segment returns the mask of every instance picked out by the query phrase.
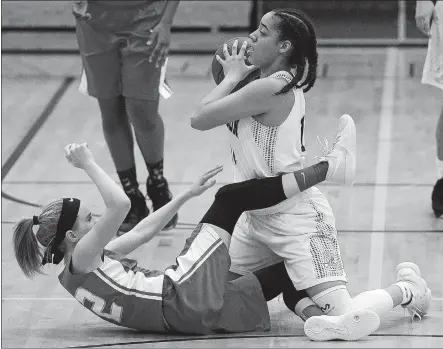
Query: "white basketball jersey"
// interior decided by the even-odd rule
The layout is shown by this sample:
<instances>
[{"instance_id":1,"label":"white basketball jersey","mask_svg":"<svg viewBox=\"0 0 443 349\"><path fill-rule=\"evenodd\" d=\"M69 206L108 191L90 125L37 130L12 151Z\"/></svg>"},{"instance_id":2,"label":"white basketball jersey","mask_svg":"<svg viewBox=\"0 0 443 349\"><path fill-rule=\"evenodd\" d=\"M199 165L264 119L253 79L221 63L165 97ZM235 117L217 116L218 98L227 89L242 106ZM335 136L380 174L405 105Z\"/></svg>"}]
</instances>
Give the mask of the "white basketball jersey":
<instances>
[{"instance_id":1,"label":"white basketball jersey","mask_svg":"<svg viewBox=\"0 0 443 349\"><path fill-rule=\"evenodd\" d=\"M228 124L228 128L230 132L230 143L232 154L232 158L234 165L234 182L256 178L260 178L274 176L283 173L292 172L303 168L305 149L304 139L305 115L305 101L302 89L292 89L295 97L294 104L286 120L280 126L267 126L260 123L252 117L248 117ZM271 75L270 78L284 79L290 83L292 76L288 72L282 71Z\"/></svg>"}]
</instances>

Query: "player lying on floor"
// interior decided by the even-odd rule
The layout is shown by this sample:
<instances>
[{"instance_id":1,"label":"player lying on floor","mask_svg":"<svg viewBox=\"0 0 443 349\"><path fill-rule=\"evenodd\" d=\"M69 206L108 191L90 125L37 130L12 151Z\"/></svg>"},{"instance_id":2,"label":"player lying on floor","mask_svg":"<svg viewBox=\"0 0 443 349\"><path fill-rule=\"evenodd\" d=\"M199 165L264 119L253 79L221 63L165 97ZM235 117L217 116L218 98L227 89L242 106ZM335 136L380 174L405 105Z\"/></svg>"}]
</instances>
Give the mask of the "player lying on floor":
<instances>
[{"instance_id":1,"label":"player lying on floor","mask_svg":"<svg viewBox=\"0 0 443 349\"><path fill-rule=\"evenodd\" d=\"M211 206L186 242L185 247L176 259L176 264L167 268L164 272L147 270L137 266L135 261L123 257L151 239L158 233L184 203L204 192L215 184L213 177L223 169L219 166L202 175L186 190L165 206L143 220L132 230L124 235L112 240L130 208L130 201L120 187L98 166L86 144L79 145L74 143L65 147L65 156L74 167L83 169L96 185L103 198L106 208L100 219L95 223L91 212L82 201L74 198L66 198L55 201L46 206L38 216L21 220L15 228L13 240L16 259L24 273L29 277L42 271L42 266L48 263L58 264L64 259L65 267L58 278L63 287L83 305L102 319L121 326L146 331L203 334L218 332L240 332L270 329L270 318L266 302L281 293L282 288L291 282L282 263L243 276L233 281L228 281L230 262L228 251L231 235L238 219L244 211L270 207L300 192L294 174L253 180L227 185L218 190ZM311 321L311 325L329 327L352 323L352 330L359 326L358 333L363 336L375 330L379 323L378 315L369 310L357 310L339 317L319 316L320 322ZM34 234L33 226L39 226ZM361 319L356 324L355 318Z\"/></svg>"}]
</instances>

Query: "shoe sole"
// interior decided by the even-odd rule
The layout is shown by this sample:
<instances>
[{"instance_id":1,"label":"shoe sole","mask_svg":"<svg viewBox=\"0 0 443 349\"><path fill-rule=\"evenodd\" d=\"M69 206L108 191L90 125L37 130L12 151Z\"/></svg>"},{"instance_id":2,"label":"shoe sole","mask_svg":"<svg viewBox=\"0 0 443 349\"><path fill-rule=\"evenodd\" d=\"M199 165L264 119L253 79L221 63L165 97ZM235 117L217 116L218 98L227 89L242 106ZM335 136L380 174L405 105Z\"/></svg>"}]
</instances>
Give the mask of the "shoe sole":
<instances>
[{"instance_id":1,"label":"shoe sole","mask_svg":"<svg viewBox=\"0 0 443 349\"><path fill-rule=\"evenodd\" d=\"M345 157L346 165L346 169L350 168L345 173L345 184L351 186L354 184L355 180L356 158L356 130L355 123L353 119L350 115L346 114L345 114L340 118L346 118L347 120L347 124L346 128L349 128L351 133L354 134L354 138L353 143L352 145L355 151L355 155L351 156L352 159L350 163L348 161L348 156ZM350 167L348 166L351 165Z\"/></svg>"},{"instance_id":2,"label":"shoe sole","mask_svg":"<svg viewBox=\"0 0 443 349\"><path fill-rule=\"evenodd\" d=\"M380 318L376 313L370 310L363 309L359 310L355 310L340 316L340 320L338 323L328 320L328 316L318 316L309 318L305 323L304 328L305 333L312 341L326 341L335 340L354 341L370 335L377 330L380 324Z\"/></svg>"}]
</instances>

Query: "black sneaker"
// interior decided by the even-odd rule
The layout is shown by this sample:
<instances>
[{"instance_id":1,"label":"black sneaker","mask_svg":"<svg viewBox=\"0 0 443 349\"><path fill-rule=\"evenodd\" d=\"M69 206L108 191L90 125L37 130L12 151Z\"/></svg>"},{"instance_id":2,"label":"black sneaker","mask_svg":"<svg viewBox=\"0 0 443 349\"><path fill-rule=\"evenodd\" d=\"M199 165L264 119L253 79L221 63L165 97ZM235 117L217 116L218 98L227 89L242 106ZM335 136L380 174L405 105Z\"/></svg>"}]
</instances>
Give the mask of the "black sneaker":
<instances>
[{"instance_id":1,"label":"black sneaker","mask_svg":"<svg viewBox=\"0 0 443 349\"><path fill-rule=\"evenodd\" d=\"M436 183L433 189L431 198L432 200L432 208L434 212L435 217L438 218L443 215L443 177L436 182Z\"/></svg>"},{"instance_id":2,"label":"black sneaker","mask_svg":"<svg viewBox=\"0 0 443 349\"><path fill-rule=\"evenodd\" d=\"M162 180L158 181L152 181L148 177L147 184L147 193L152 202L154 212L155 211L162 207L172 200L172 195L169 189L168 185L167 180L163 178ZM176 227L178 220L178 214L175 214L174 216L167 224L164 228L164 230L174 228Z\"/></svg>"},{"instance_id":3,"label":"black sneaker","mask_svg":"<svg viewBox=\"0 0 443 349\"><path fill-rule=\"evenodd\" d=\"M120 236L134 228L139 222L149 215L149 210L146 204L146 201L144 195L138 189L136 195L130 196L131 204L131 208L121 226L117 235Z\"/></svg>"}]
</instances>

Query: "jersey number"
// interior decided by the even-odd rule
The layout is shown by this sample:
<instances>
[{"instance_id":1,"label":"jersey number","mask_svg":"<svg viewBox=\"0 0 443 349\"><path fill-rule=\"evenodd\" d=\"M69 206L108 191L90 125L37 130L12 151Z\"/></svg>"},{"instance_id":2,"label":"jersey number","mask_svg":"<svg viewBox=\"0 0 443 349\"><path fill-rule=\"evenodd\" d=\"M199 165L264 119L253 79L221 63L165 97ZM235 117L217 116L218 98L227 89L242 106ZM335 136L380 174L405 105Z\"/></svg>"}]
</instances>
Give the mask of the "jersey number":
<instances>
[{"instance_id":1,"label":"jersey number","mask_svg":"<svg viewBox=\"0 0 443 349\"><path fill-rule=\"evenodd\" d=\"M117 305L113 302L110 308L110 313L106 313L103 311L106 304L105 300L93 294L87 290L83 288L78 288L75 294L75 298L81 303L85 306L85 302L86 300L92 304L91 311L97 315L101 317L109 319L119 323L121 322L122 314L122 307Z\"/></svg>"}]
</instances>

